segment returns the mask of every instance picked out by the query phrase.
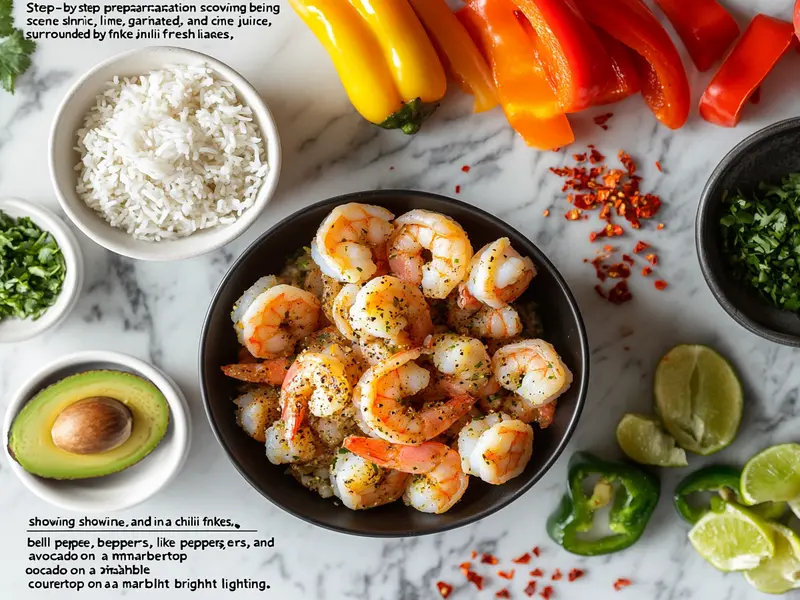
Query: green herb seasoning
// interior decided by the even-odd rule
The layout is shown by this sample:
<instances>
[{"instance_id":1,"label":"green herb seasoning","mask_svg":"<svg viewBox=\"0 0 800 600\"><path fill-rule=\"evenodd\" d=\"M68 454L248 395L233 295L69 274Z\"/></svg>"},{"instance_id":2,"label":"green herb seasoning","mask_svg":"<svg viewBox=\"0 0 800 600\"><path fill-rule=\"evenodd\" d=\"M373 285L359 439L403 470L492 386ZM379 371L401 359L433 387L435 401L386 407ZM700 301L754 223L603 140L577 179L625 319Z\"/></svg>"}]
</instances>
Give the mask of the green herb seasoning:
<instances>
[{"instance_id":1,"label":"green herb seasoning","mask_svg":"<svg viewBox=\"0 0 800 600\"><path fill-rule=\"evenodd\" d=\"M50 233L43 231L27 217L14 219L0 210L0 320L10 317L38 319L48 308L54 304L62 288L66 273L65 261L61 250Z\"/></svg>"}]
</instances>

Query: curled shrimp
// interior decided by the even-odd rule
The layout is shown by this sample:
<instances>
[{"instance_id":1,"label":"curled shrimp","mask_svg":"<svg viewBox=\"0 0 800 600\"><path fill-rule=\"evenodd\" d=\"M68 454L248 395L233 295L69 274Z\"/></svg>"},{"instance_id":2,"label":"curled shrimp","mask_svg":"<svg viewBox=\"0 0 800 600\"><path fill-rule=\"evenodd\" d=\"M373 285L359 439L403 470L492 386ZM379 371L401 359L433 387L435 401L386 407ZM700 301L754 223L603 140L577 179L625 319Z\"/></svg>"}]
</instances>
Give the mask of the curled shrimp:
<instances>
[{"instance_id":1,"label":"curled shrimp","mask_svg":"<svg viewBox=\"0 0 800 600\"><path fill-rule=\"evenodd\" d=\"M309 425L302 425L291 439L288 435L288 428L282 420L276 420L265 432L266 444L266 456L271 463L276 465L307 462L313 460L318 454L320 450L314 434Z\"/></svg>"},{"instance_id":2,"label":"curled shrimp","mask_svg":"<svg viewBox=\"0 0 800 600\"><path fill-rule=\"evenodd\" d=\"M378 272L381 260L385 260L386 251L385 246L394 229L391 222L394 218L393 213L382 207L356 203L349 203L335 207L319 227L311 246L312 257L324 274L337 280L349 283L359 283L367 281Z\"/></svg>"},{"instance_id":3,"label":"curled shrimp","mask_svg":"<svg viewBox=\"0 0 800 600\"><path fill-rule=\"evenodd\" d=\"M358 337L354 330L350 320L350 311L356 301L357 296L360 289L358 285L352 284L348 284L341 287L331 302L330 312L332 321L341 335L351 342L358 342Z\"/></svg>"},{"instance_id":4,"label":"curled shrimp","mask_svg":"<svg viewBox=\"0 0 800 600\"><path fill-rule=\"evenodd\" d=\"M468 277L459 287L459 304L463 307L474 306L471 298L494 309L502 308L517 299L525 291L536 274L535 266L529 257L523 257L512 247L509 239L504 237L486 245L477 252L470 263Z\"/></svg>"},{"instance_id":5,"label":"curled shrimp","mask_svg":"<svg viewBox=\"0 0 800 600\"><path fill-rule=\"evenodd\" d=\"M426 339L425 346L431 354L433 364L441 375L439 385L451 394L462 393L474 394L484 386L492 377L491 360L483 343L477 339L450 333L432 335Z\"/></svg>"},{"instance_id":6,"label":"curled shrimp","mask_svg":"<svg viewBox=\"0 0 800 600\"><path fill-rule=\"evenodd\" d=\"M395 222L398 227L389 241L389 263L392 273L411 284L422 287L423 294L428 298L444 299L466 277L473 252L468 236L462 227L452 217L421 209L415 209L399 217ZM426 250L430 255L430 260L426 260Z\"/></svg>"},{"instance_id":7,"label":"curled shrimp","mask_svg":"<svg viewBox=\"0 0 800 600\"><path fill-rule=\"evenodd\" d=\"M277 283L277 278L270 276L258 280L235 304L232 316L239 341L256 358L272 358L289 355L293 352L297 341L312 333L317 325L320 313L320 304L318 299L310 292L291 286Z\"/></svg>"},{"instance_id":8,"label":"curled shrimp","mask_svg":"<svg viewBox=\"0 0 800 600\"><path fill-rule=\"evenodd\" d=\"M408 398L424 390L430 382L430 372L414 362L422 354L418 348L401 352L367 370L362 377L358 386L357 399L364 422L374 435L387 441L408 444L419 444L435 437L444 431L470 409L475 402L474 398L466 394L457 395L443 402L429 403L418 409L409 402Z\"/></svg>"},{"instance_id":9,"label":"curled shrimp","mask_svg":"<svg viewBox=\"0 0 800 600\"><path fill-rule=\"evenodd\" d=\"M446 308L448 325L459 334L491 340L512 338L520 334L523 329L523 324L519 314L515 308L509 305L497 309L478 303L477 308L471 307L463 308L458 305L459 300L451 295L448 299Z\"/></svg>"},{"instance_id":10,"label":"curled shrimp","mask_svg":"<svg viewBox=\"0 0 800 600\"><path fill-rule=\"evenodd\" d=\"M410 476L400 471L382 468L365 458L341 448L336 455L330 474L334 494L339 498L346 507L352 510L365 510L390 503L400 499L405 491Z\"/></svg>"},{"instance_id":11,"label":"curled shrimp","mask_svg":"<svg viewBox=\"0 0 800 600\"><path fill-rule=\"evenodd\" d=\"M279 394L276 387L271 387L258 388L241 395L234 400L237 407L236 414L236 422L250 437L262 443L266 442L265 433L266 429L276 420L280 417Z\"/></svg>"},{"instance_id":12,"label":"curled shrimp","mask_svg":"<svg viewBox=\"0 0 800 600\"><path fill-rule=\"evenodd\" d=\"M468 486L469 478L461 469L461 460L457 451L439 442L426 442L416 446L389 443L385 440L361 437L347 437L343 446L352 452L373 462L379 466L413 474L403 495L403 499L406 504L422 512L440 514L449 510L462 498Z\"/></svg>"},{"instance_id":13,"label":"curled shrimp","mask_svg":"<svg viewBox=\"0 0 800 600\"><path fill-rule=\"evenodd\" d=\"M461 465L463 472L475 476L492 485L500 485L521 474L527 465L532 455L533 441L533 430L530 425L502 413L494 413L485 417L474 419L461 430L458 437L458 451L461 458Z\"/></svg>"},{"instance_id":14,"label":"curled shrimp","mask_svg":"<svg viewBox=\"0 0 800 600\"><path fill-rule=\"evenodd\" d=\"M572 381L572 374L550 343L537 339L532 339L506 345L496 351L492 359L493 370L495 377L502 387L518 395L533 406L540 406L551 402L567 391Z\"/></svg>"}]
</instances>

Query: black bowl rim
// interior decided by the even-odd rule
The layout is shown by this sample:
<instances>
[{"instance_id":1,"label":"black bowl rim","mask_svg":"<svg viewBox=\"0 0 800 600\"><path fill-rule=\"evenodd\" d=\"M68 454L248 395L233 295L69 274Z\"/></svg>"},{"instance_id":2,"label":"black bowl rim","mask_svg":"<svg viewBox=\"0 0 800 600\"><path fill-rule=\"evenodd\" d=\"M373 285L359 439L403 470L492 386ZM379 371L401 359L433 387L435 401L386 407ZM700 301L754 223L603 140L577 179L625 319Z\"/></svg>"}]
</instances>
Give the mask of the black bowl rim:
<instances>
[{"instance_id":1,"label":"black bowl rim","mask_svg":"<svg viewBox=\"0 0 800 600\"><path fill-rule=\"evenodd\" d=\"M763 338L776 343L793 347L800 347L800 337L782 332L760 324L738 309L735 303L722 290L719 280L723 277L719 269L712 265L707 248L712 241L702 234L711 213L711 198L722 177L750 148L766 139L796 129L800 132L800 117L792 117L778 122L756 131L741 141L726 154L711 174L700 197L695 224L695 243L701 271L708 286L719 305L739 324L751 332Z\"/></svg>"},{"instance_id":2,"label":"black bowl rim","mask_svg":"<svg viewBox=\"0 0 800 600\"><path fill-rule=\"evenodd\" d=\"M200 340L199 357L200 386L205 414L215 437L230 461L242 477L267 500L285 512L310 524L335 532L362 537L379 538L403 538L437 534L469 525L496 513L521 497L549 471L563 452L575 431L585 404L590 376L590 351L584 322L576 301L568 285L558 270L541 250L531 241L507 223L478 207L452 198L428 192L408 189L383 189L348 193L321 201L300 209L275 224L253 241L230 267L215 291L205 317ZM422 532L412 532L408 535L391 534L360 531L337 527L300 513L287 506L277 502L264 490L260 488L237 461L224 441L211 412L209 396L206 389L203 367L211 316L220 295L238 267L261 243L263 239L269 236L306 211L325 206L333 206L348 202L357 202L368 199L379 206L381 198L411 195L430 199L434 201L459 207L472 212L501 228L527 240L541 255L541 262L550 270L559 287L565 295L577 327L584 373L578 395L575 412L553 454L534 477L513 494L487 509L460 521Z\"/></svg>"}]
</instances>

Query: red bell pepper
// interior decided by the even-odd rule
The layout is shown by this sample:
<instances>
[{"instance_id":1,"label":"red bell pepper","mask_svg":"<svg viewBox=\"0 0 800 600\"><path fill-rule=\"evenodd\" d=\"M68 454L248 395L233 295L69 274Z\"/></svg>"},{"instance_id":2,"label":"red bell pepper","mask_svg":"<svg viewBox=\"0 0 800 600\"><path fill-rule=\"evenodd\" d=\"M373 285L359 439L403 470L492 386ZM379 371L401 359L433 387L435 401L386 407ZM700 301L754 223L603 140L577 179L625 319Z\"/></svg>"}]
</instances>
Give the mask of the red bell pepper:
<instances>
[{"instance_id":1,"label":"red bell pepper","mask_svg":"<svg viewBox=\"0 0 800 600\"><path fill-rule=\"evenodd\" d=\"M605 48L609 56L615 77L610 87L596 99L596 105L613 103L624 99L641 91L641 84L635 60L636 56L629 48L599 28L594 28L596 34Z\"/></svg>"},{"instance_id":2,"label":"red bell pepper","mask_svg":"<svg viewBox=\"0 0 800 600\"><path fill-rule=\"evenodd\" d=\"M595 104L598 97L605 93L615 80L608 55L603 46L572 0L512 0L531 24L536 35L534 40L538 56L553 86L562 108L566 112L577 112Z\"/></svg>"},{"instance_id":3,"label":"red bell pepper","mask_svg":"<svg viewBox=\"0 0 800 600\"><path fill-rule=\"evenodd\" d=\"M700 114L706 121L727 127L733 127L739 122L743 105L759 86L778 61L791 47L794 42L793 24L762 14L757 14L725 60L705 91L700 102Z\"/></svg>"},{"instance_id":4,"label":"red bell pepper","mask_svg":"<svg viewBox=\"0 0 800 600\"><path fill-rule=\"evenodd\" d=\"M797 0L794 9L794 24L796 35L800 41L800 0Z\"/></svg>"},{"instance_id":5,"label":"red bell pepper","mask_svg":"<svg viewBox=\"0 0 800 600\"><path fill-rule=\"evenodd\" d=\"M740 29L733 17L715 0L655 0L672 24L688 51L697 69L703 73L722 57L739 35Z\"/></svg>"},{"instance_id":6,"label":"red bell pepper","mask_svg":"<svg viewBox=\"0 0 800 600\"><path fill-rule=\"evenodd\" d=\"M509 122L528 145L547 151L574 142L574 135L567 118L561 109L542 66L536 56L533 43L519 23L511 0L474 0L457 12L457 16L471 34L491 65L500 103Z\"/></svg>"},{"instance_id":7,"label":"red bell pepper","mask_svg":"<svg viewBox=\"0 0 800 600\"><path fill-rule=\"evenodd\" d=\"M576 0L578 7L589 22L603 29L613 37L637 52L636 63L642 87L643 97L656 117L669 128L678 129L684 125L688 117L690 105L690 90L688 80L678 51L664 28L641 0Z\"/></svg>"}]
</instances>

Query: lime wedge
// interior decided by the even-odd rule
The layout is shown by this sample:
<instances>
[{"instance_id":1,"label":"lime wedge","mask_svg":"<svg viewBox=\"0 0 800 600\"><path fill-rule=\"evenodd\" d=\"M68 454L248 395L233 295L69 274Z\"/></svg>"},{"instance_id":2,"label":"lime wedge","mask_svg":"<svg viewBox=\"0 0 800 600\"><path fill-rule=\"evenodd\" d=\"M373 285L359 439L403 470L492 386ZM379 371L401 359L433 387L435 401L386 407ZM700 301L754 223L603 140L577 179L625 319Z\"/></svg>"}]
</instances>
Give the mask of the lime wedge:
<instances>
[{"instance_id":1,"label":"lime wedge","mask_svg":"<svg viewBox=\"0 0 800 600\"><path fill-rule=\"evenodd\" d=\"M768 501L790 501L800 497L800 444L789 443L770 447L752 457L746 464L742 472L740 483L742 500L748 504L755 504Z\"/></svg>"},{"instance_id":2,"label":"lime wedge","mask_svg":"<svg viewBox=\"0 0 800 600\"><path fill-rule=\"evenodd\" d=\"M665 467L682 467L688 465L684 449L676 447L675 439L664 431L657 418L627 412L618 425L616 432L617 440L620 447L627 456L637 463Z\"/></svg>"},{"instance_id":3,"label":"lime wedge","mask_svg":"<svg viewBox=\"0 0 800 600\"><path fill-rule=\"evenodd\" d=\"M748 506L750 510L762 519L770 521L781 521L786 515L790 505L786 502L765 502L752 506Z\"/></svg>"},{"instance_id":4,"label":"lime wedge","mask_svg":"<svg viewBox=\"0 0 800 600\"><path fill-rule=\"evenodd\" d=\"M759 566L744 573L746 580L761 592L773 594L781 594L800 587L800 539L795 532L784 526L772 523L768 523L769 528L773 530L774 535L775 551L773 557L765 560Z\"/></svg>"},{"instance_id":5,"label":"lime wedge","mask_svg":"<svg viewBox=\"0 0 800 600\"><path fill-rule=\"evenodd\" d=\"M742 571L755 568L764 560L772 557L775 552L775 546L773 541L774 533L768 524L746 509L733 504L726 504L720 512L709 512L689 531L689 538L696 551L707 561L721 571Z\"/></svg>"},{"instance_id":6,"label":"lime wedge","mask_svg":"<svg viewBox=\"0 0 800 600\"><path fill-rule=\"evenodd\" d=\"M679 345L668 352L660 361L655 374L654 389L656 409L666 429L676 440L681 448L703 455L710 455L724 448L733 441L741 420L743 400L741 384L729 362L711 348L700 345Z\"/></svg>"}]
</instances>

